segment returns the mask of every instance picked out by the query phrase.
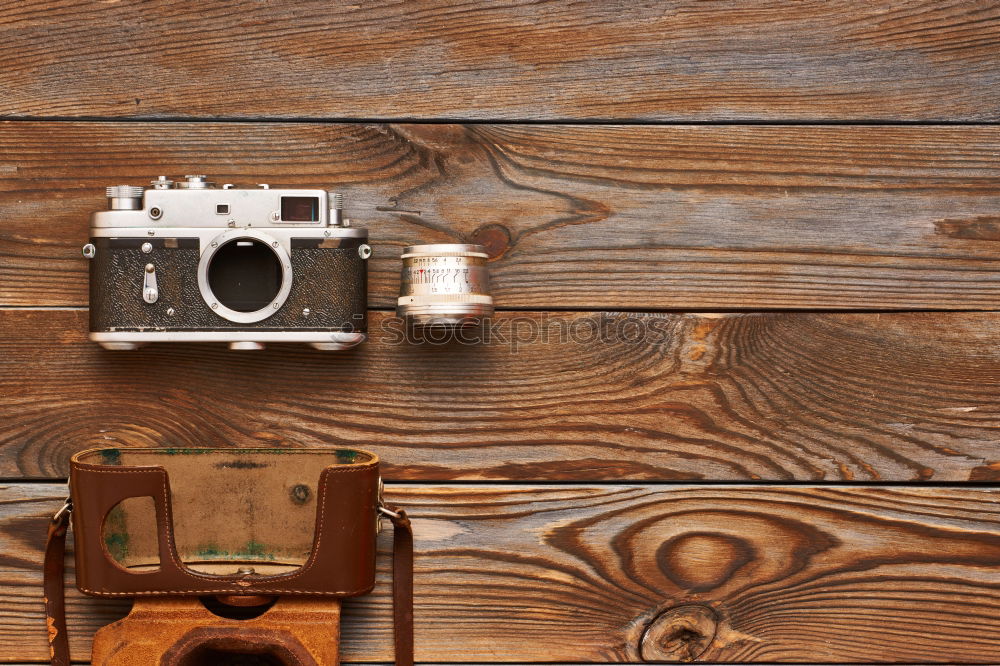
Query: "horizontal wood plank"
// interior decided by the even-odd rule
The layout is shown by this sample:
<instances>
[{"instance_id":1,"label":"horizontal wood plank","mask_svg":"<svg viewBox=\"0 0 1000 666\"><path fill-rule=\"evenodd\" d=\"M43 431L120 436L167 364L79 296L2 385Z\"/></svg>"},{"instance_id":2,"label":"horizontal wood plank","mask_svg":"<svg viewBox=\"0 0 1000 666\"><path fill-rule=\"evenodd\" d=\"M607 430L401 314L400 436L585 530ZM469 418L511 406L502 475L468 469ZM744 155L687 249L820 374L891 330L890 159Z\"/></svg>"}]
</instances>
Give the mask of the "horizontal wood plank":
<instances>
[{"instance_id":1,"label":"horizontal wood plank","mask_svg":"<svg viewBox=\"0 0 1000 666\"><path fill-rule=\"evenodd\" d=\"M0 57L0 114L27 116L371 118L714 120L999 120L1000 116L1000 65L995 52L1000 33L1000 9L989 1L933 0L899 3L851 0L706 4L692 0L657 3L573 3L526 0L483 4L446 0L428 2L332 4L315 0L266 4L237 2L128 4L30 0L0 7L0 38L6 47Z\"/></svg>"},{"instance_id":2,"label":"horizontal wood plank","mask_svg":"<svg viewBox=\"0 0 1000 666\"><path fill-rule=\"evenodd\" d=\"M1000 161L1000 127L661 127L497 125L411 125L203 123L4 123L0 128L0 305L86 305L86 263L79 250L87 238L89 213L105 207L104 185L121 183L142 184L159 174L207 173L220 182L336 188L346 194L349 217L369 229L375 254L370 263L370 305L391 308L397 295L401 248L417 242L481 242L488 246L498 307L542 309L996 309L1000 300Z\"/></svg>"},{"instance_id":3,"label":"horizontal wood plank","mask_svg":"<svg viewBox=\"0 0 1000 666\"><path fill-rule=\"evenodd\" d=\"M398 319L373 312L370 340L351 352L318 352L301 345L276 345L262 353L228 351L224 344L157 344L135 352L109 352L86 340L86 310L0 310L0 477L52 478L66 475L69 454L90 446L354 445L375 450L385 459L390 480L731 480L735 479L1000 481L1000 346L996 345L1000 313L646 315L598 313L503 313L470 341L407 343Z\"/></svg>"},{"instance_id":4,"label":"horizontal wood plank","mask_svg":"<svg viewBox=\"0 0 1000 666\"><path fill-rule=\"evenodd\" d=\"M419 661L474 662L590 661L605 662L695 658L707 662L753 661L993 663L1000 650L1000 514L997 489L722 486L445 486L389 487L391 500L406 506L415 524L416 657ZM0 531L6 544L0 574L0 652L10 661L42 660L45 652L39 564L47 517L59 505L60 485L13 485L0 490ZM388 586L388 533L382 537L377 590L348 604L343 632L346 660L389 660L391 631ZM73 591L68 602L74 656L85 660L92 631L125 612L126 605L85 598Z\"/></svg>"}]
</instances>

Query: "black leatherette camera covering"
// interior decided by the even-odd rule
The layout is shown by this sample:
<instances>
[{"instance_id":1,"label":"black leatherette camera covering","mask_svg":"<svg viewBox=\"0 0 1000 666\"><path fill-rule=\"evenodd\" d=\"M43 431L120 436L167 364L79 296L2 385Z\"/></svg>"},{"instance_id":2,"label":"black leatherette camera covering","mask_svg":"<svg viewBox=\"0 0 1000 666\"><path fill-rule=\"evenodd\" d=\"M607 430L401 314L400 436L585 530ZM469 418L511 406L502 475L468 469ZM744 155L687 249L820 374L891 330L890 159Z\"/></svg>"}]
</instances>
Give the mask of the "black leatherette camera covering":
<instances>
[{"instance_id":1,"label":"black leatherette camera covering","mask_svg":"<svg viewBox=\"0 0 1000 666\"><path fill-rule=\"evenodd\" d=\"M290 253L293 275L291 291L285 303L270 317L251 324L232 322L215 313L202 297L198 287L197 273L200 255L197 239L153 239L141 238L93 238L96 254L90 262L90 331L182 330L187 331L251 330L347 331L366 332L367 283L366 262L358 254L360 239L342 239L338 247L293 247ZM152 305L142 299L145 265L154 264L159 297ZM153 245L152 251L144 254L139 247L147 241Z\"/></svg>"}]
</instances>

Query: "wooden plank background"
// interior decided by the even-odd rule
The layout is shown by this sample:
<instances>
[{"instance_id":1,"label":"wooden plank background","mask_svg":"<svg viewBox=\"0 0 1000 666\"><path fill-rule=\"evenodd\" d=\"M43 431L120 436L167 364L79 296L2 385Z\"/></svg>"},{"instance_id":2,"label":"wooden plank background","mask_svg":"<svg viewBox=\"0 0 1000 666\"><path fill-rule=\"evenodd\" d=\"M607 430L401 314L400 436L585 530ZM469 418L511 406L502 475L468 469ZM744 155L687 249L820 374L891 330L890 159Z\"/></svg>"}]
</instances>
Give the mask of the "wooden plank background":
<instances>
[{"instance_id":1,"label":"wooden plank background","mask_svg":"<svg viewBox=\"0 0 1000 666\"><path fill-rule=\"evenodd\" d=\"M890 661L989 662L1000 650L1000 566L1000 510L995 489L615 485L573 486L447 485L391 487L388 494L415 515L417 660L456 662L549 661L554 653L569 661L600 662L697 657L708 662L812 660L826 662ZM4 538L10 543L0 575L0 594L13 602L0 610L3 654L25 661L44 657L44 635L37 561L44 537L35 529L64 489L50 483L14 488L16 497L0 506ZM343 630L346 660L391 659L391 603L387 582L389 541L385 538L379 586L374 594L350 602ZM91 632L126 611L127 604L87 598L76 592L68 602L75 655L86 657ZM695 613L696 608L711 617L681 639L671 631ZM688 609L680 618L656 619L668 608ZM937 638L943 624L948 626L948 642Z\"/></svg>"},{"instance_id":2,"label":"wooden plank background","mask_svg":"<svg viewBox=\"0 0 1000 666\"><path fill-rule=\"evenodd\" d=\"M41 550L47 517L59 504L69 454L91 445L359 444L384 456L390 495L417 516L417 657L425 663L649 662L1000 663L1000 321L1000 7L989 1L836 2L466 2L104 3L29 0L0 8L0 369L0 664L41 663L46 654L40 597ZM103 186L193 172L234 183L320 187L344 192L350 218L371 231L372 340L351 353L323 353L280 344L260 354L227 352L222 345L158 345L136 353L109 353L86 341L86 263L80 256L91 212L104 206ZM485 243L500 312L482 345L399 343L391 316L402 248L414 242ZM349 604L344 632L348 661L390 660L385 542L377 590ZM91 633L128 608L72 594L69 603L74 656L85 662Z\"/></svg>"},{"instance_id":3,"label":"wooden plank background","mask_svg":"<svg viewBox=\"0 0 1000 666\"><path fill-rule=\"evenodd\" d=\"M345 4L300 0L293 3L198 2L186 1L147 5L32 0L5 5L0 12L0 90L0 113L34 117L211 117L496 119L789 120L1000 120L1000 63L996 57L1000 9L988 0L924 0L902 3L830 0L706 3L695 0L655 3L516 0L484 6L459 0Z\"/></svg>"},{"instance_id":4,"label":"wooden plank background","mask_svg":"<svg viewBox=\"0 0 1000 666\"><path fill-rule=\"evenodd\" d=\"M0 478L52 478L66 475L70 453L97 445L193 446L239 443L299 445L359 444L383 455L390 478L417 480L794 480L987 481L1000 479L1000 381L997 313L791 314L678 315L551 312L500 314L488 344L406 344L388 313L372 313L372 339L353 353L331 354L288 344L259 355L230 353L223 345L156 345L132 355L105 351L86 340L87 314L84 310L16 310L0 314L0 352L9 371L0 378Z\"/></svg>"},{"instance_id":5,"label":"wooden plank background","mask_svg":"<svg viewBox=\"0 0 1000 666\"><path fill-rule=\"evenodd\" d=\"M496 299L503 308L658 309L993 309L1000 298L996 261L1000 234L1000 127L857 127L478 125L374 125L366 124L6 122L0 126L0 208L7 218L0 232L0 303L14 305L86 305L86 261L79 255L91 212L104 206L103 186L120 182L142 184L155 175L185 173L194 164L223 183L274 183L339 189L345 193L349 216L372 235L371 306L392 307L398 294L399 256L404 245L420 242L484 242L491 250Z\"/></svg>"}]
</instances>

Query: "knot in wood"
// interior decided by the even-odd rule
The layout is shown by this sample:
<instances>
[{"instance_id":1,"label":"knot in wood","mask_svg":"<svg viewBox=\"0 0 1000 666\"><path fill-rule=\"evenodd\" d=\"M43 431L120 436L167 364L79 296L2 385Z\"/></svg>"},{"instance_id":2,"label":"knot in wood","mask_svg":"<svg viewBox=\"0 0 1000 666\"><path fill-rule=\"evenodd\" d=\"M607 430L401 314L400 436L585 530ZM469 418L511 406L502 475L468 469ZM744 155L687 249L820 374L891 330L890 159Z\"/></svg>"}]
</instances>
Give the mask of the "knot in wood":
<instances>
[{"instance_id":1,"label":"knot in wood","mask_svg":"<svg viewBox=\"0 0 1000 666\"><path fill-rule=\"evenodd\" d=\"M640 657L646 661L692 661L704 653L714 640L717 629L717 617L712 609L704 605L692 604L672 608L660 614L651 621L643 633L640 646Z\"/></svg>"},{"instance_id":2,"label":"knot in wood","mask_svg":"<svg viewBox=\"0 0 1000 666\"><path fill-rule=\"evenodd\" d=\"M504 254L509 247L511 239L510 233L508 229L502 225L498 224L488 224L480 228L473 233L471 239L472 243L479 244L485 247L490 259L494 259Z\"/></svg>"},{"instance_id":3,"label":"knot in wood","mask_svg":"<svg viewBox=\"0 0 1000 666\"><path fill-rule=\"evenodd\" d=\"M725 584L739 570L757 557L752 544L741 537L717 531L689 531L678 535L663 543L657 551L657 558L660 569L669 579L681 588L690 592L706 592Z\"/></svg>"}]
</instances>

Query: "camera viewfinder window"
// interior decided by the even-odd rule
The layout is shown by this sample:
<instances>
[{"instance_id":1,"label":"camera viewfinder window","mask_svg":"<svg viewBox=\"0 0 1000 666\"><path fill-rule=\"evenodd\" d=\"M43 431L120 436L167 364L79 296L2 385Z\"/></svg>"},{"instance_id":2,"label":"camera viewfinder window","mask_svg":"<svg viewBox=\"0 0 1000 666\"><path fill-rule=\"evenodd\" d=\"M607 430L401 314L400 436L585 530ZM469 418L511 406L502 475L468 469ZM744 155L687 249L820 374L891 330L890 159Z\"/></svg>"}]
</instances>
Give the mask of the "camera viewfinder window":
<instances>
[{"instance_id":1,"label":"camera viewfinder window","mask_svg":"<svg viewBox=\"0 0 1000 666\"><path fill-rule=\"evenodd\" d=\"M285 222L313 222L319 220L319 199L316 197L281 197L281 220Z\"/></svg>"}]
</instances>

